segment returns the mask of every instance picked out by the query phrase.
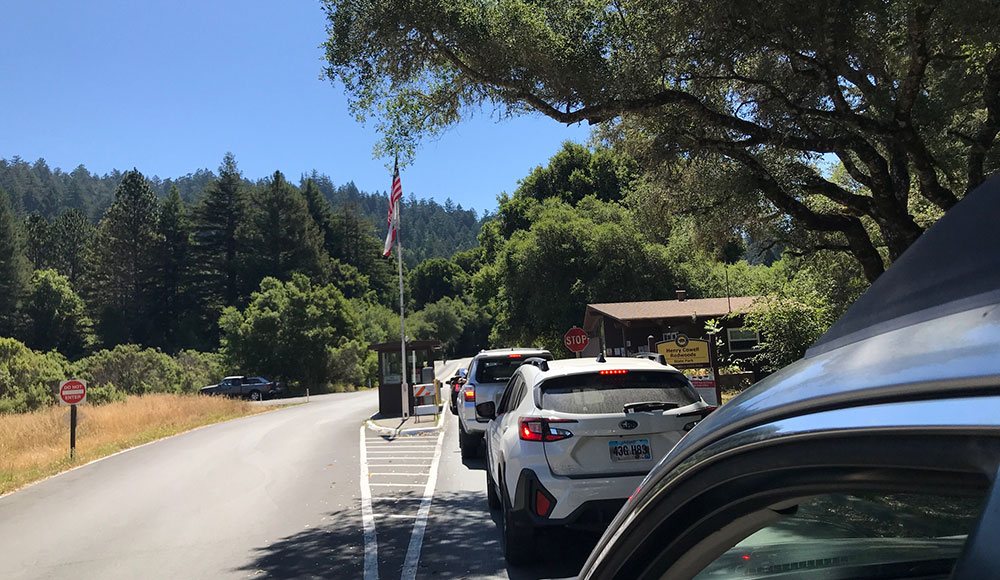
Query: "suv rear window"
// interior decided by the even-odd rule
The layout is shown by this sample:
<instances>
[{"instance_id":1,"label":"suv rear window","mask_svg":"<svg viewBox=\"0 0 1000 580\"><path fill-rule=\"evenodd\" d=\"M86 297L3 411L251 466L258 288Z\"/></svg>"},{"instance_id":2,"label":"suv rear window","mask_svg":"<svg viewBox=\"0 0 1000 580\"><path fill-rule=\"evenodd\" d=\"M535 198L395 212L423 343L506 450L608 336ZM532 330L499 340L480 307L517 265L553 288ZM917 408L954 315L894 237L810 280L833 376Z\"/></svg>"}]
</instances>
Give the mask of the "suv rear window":
<instances>
[{"instance_id":1,"label":"suv rear window","mask_svg":"<svg viewBox=\"0 0 1000 580\"><path fill-rule=\"evenodd\" d=\"M592 373L554 378L541 382L541 408L554 411L583 414L622 413L626 404L642 402L666 403L672 406L681 407L697 402L700 398L693 390L684 376L676 373L651 371L630 371L623 374L607 375Z\"/></svg>"},{"instance_id":2,"label":"suv rear window","mask_svg":"<svg viewBox=\"0 0 1000 580\"><path fill-rule=\"evenodd\" d=\"M527 358L544 358L548 360L552 360L552 356L543 354L532 354L512 357L508 355L496 358L488 358L480 359L476 364L476 369L475 382L479 384L498 382L502 382L506 383L514 373L514 372Z\"/></svg>"}]
</instances>

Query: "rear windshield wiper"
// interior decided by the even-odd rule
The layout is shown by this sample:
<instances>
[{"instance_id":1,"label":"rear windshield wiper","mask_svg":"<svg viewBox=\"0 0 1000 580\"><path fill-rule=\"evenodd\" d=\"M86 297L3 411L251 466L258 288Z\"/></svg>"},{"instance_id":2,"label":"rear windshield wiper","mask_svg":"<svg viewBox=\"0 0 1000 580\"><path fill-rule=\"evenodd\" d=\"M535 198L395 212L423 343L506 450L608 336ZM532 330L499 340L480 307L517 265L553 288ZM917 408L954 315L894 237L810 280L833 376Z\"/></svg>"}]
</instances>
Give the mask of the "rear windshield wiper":
<instances>
[{"instance_id":1,"label":"rear windshield wiper","mask_svg":"<svg viewBox=\"0 0 1000 580\"><path fill-rule=\"evenodd\" d=\"M625 404L622 410L626 413L642 412L647 411L662 410L666 410L678 408L679 404L671 402L653 401L646 401L644 402L637 402Z\"/></svg>"}]
</instances>

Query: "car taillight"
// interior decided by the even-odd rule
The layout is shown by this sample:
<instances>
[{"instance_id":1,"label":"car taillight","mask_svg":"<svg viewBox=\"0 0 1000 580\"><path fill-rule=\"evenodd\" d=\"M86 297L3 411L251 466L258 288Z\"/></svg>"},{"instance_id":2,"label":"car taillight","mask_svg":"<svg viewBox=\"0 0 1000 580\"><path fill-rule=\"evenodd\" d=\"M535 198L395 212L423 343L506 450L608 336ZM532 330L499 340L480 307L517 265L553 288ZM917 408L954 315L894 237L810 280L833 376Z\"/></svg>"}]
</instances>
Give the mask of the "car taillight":
<instances>
[{"instance_id":1,"label":"car taillight","mask_svg":"<svg viewBox=\"0 0 1000 580\"><path fill-rule=\"evenodd\" d=\"M628 371L624 369L611 369L607 370L603 370L599 371L599 375L622 375L627 373Z\"/></svg>"},{"instance_id":2,"label":"car taillight","mask_svg":"<svg viewBox=\"0 0 1000 580\"><path fill-rule=\"evenodd\" d=\"M556 441L572 437L573 433L563 428L554 427L553 424L557 424L576 423L576 420L568 419L554 419L526 417L519 420L519 436L521 440L549 442Z\"/></svg>"},{"instance_id":3,"label":"car taillight","mask_svg":"<svg viewBox=\"0 0 1000 580\"><path fill-rule=\"evenodd\" d=\"M465 390L464 395L464 400L468 402L473 402L476 400L474 387Z\"/></svg>"},{"instance_id":4,"label":"car taillight","mask_svg":"<svg viewBox=\"0 0 1000 580\"><path fill-rule=\"evenodd\" d=\"M454 386L454 391L457 392L460 390L462 385L458 383L455 383Z\"/></svg>"},{"instance_id":5,"label":"car taillight","mask_svg":"<svg viewBox=\"0 0 1000 580\"><path fill-rule=\"evenodd\" d=\"M511 354L510 353L509 358L521 358L522 356L522 354Z\"/></svg>"}]
</instances>

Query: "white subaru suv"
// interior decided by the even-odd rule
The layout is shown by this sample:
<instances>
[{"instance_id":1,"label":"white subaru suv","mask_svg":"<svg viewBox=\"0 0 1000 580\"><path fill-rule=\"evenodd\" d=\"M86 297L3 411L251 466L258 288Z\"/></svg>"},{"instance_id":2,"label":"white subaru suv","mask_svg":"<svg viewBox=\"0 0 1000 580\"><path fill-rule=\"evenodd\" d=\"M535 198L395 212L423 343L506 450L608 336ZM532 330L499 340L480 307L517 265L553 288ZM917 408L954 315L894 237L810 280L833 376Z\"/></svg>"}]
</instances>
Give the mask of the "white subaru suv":
<instances>
[{"instance_id":1,"label":"white subaru suv","mask_svg":"<svg viewBox=\"0 0 1000 580\"><path fill-rule=\"evenodd\" d=\"M702 400L687 378L675 368L639 358L597 358L555 360L529 359L515 371L499 402L487 401L476 405L480 415L491 418L486 435L487 458L486 463L488 501L491 508L502 508L504 554L510 564L519 565L532 560L538 529L559 526L602 531L651 469L699 421L714 409Z\"/></svg>"},{"instance_id":2,"label":"white subaru suv","mask_svg":"<svg viewBox=\"0 0 1000 580\"><path fill-rule=\"evenodd\" d=\"M477 414L476 405L485 402L498 403L505 386L517 367L526 359L534 357L550 360L554 357L545 349L525 348L507 348L480 351L471 361L467 373L467 380L458 398L457 405L459 428L459 444L463 458L470 458L478 456L489 419Z\"/></svg>"}]
</instances>

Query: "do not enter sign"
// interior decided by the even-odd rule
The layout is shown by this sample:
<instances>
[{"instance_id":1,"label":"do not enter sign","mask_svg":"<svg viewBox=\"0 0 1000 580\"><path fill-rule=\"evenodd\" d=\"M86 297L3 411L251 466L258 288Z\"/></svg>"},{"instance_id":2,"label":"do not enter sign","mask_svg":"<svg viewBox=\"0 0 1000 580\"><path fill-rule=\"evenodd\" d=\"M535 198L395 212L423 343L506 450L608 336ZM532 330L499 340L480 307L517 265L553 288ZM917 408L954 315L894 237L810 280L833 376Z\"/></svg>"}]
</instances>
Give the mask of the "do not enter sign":
<instances>
[{"instance_id":1,"label":"do not enter sign","mask_svg":"<svg viewBox=\"0 0 1000 580\"><path fill-rule=\"evenodd\" d=\"M581 352L589 345L589 337L585 331L579 328L575 327L567 332L564 338L564 344L571 352Z\"/></svg>"},{"instance_id":2,"label":"do not enter sign","mask_svg":"<svg viewBox=\"0 0 1000 580\"><path fill-rule=\"evenodd\" d=\"M60 400L63 405L74 405L85 402L86 396L86 382L82 380L72 379L60 382Z\"/></svg>"}]
</instances>

